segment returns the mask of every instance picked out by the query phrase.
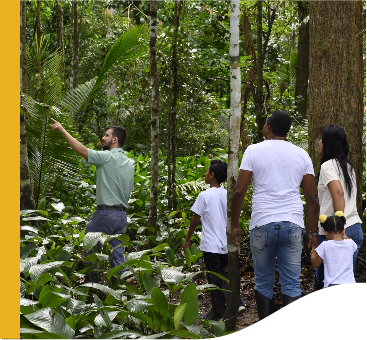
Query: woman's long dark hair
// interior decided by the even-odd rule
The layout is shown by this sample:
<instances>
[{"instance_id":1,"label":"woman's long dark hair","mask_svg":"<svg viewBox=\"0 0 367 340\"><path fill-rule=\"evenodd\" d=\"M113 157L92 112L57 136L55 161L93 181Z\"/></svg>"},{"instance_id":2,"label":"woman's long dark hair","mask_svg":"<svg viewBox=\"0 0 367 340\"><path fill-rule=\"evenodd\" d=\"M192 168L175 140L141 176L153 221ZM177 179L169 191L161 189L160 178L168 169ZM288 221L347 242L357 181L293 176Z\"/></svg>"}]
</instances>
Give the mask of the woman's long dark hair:
<instances>
[{"instance_id":1,"label":"woman's long dark hair","mask_svg":"<svg viewBox=\"0 0 367 340\"><path fill-rule=\"evenodd\" d=\"M344 179L346 186L347 192L349 197L351 196L352 186L352 180L350 175L348 171L348 163L353 170L353 166L347 158L349 151L349 147L347 141L346 135L344 129L339 126L333 125L329 125L323 129L322 136L323 151L323 155L321 159L321 164L331 159L336 159L339 170L343 173ZM353 172L350 173L353 174Z\"/></svg>"}]
</instances>

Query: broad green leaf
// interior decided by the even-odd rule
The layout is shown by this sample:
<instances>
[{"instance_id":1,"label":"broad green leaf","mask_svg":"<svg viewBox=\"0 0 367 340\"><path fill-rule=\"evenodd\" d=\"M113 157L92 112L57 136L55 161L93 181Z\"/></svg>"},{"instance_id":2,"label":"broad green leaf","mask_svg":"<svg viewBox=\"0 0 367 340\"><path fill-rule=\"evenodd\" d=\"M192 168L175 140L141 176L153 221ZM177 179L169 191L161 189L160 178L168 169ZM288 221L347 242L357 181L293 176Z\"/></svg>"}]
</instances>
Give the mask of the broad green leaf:
<instances>
[{"instance_id":1,"label":"broad green leaf","mask_svg":"<svg viewBox=\"0 0 367 340\"><path fill-rule=\"evenodd\" d=\"M35 284L35 289L37 289L37 288L42 286L46 283L52 280L52 276L51 275L47 273L42 273L44 274L41 274L38 280L36 286Z\"/></svg>"},{"instance_id":2,"label":"broad green leaf","mask_svg":"<svg viewBox=\"0 0 367 340\"><path fill-rule=\"evenodd\" d=\"M73 329L72 329L66 324L64 319L58 312L54 312L51 308L45 308L37 311L33 313L25 315L25 316L30 322L43 329L51 333L57 334L65 338L69 339L73 338L75 333Z\"/></svg>"},{"instance_id":3,"label":"broad green leaf","mask_svg":"<svg viewBox=\"0 0 367 340\"><path fill-rule=\"evenodd\" d=\"M201 336L194 333L192 333L186 330L171 330L173 331L169 331L168 334L181 337L182 338L195 339L199 339L203 338Z\"/></svg>"},{"instance_id":4,"label":"broad green leaf","mask_svg":"<svg viewBox=\"0 0 367 340\"><path fill-rule=\"evenodd\" d=\"M143 275L143 282L145 290L150 293L154 287L157 287L156 281L154 280L148 272L144 272Z\"/></svg>"},{"instance_id":5,"label":"broad green leaf","mask_svg":"<svg viewBox=\"0 0 367 340\"><path fill-rule=\"evenodd\" d=\"M169 218L170 217L178 213L176 212L178 211L172 211L167 217Z\"/></svg>"},{"instance_id":6,"label":"broad green leaf","mask_svg":"<svg viewBox=\"0 0 367 340\"><path fill-rule=\"evenodd\" d=\"M224 336L225 334L225 323L222 321L220 321L208 320L208 322L214 335L217 337Z\"/></svg>"},{"instance_id":7,"label":"broad green leaf","mask_svg":"<svg viewBox=\"0 0 367 340\"><path fill-rule=\"evenodd\" d=\"M33 217L27 217L22 219L22 221L33 221L40 220L49 221L51 220L41 216L35 216Z\"/></svg>"},{"instance_id":8,"label":"broad green leaf","mask_svg":"<svg viewBox=\"0 0 367 340\"><path fill-rule=\"evenodd\" d=\"M162 332L164 333L159 333L146 336L143 336L138 339L157 339L162 337L166 335L167 334L169 334L169 332Z\"/></svg>"},{"instance_id":9,"label":"broad green leaf","mask_svg":"<svg viewBox=\"0 0 367 340\"><path fill-rule=\"evenodd\" d=\"M198 317L199 308L198 299L198 295L195 284L189 283L185 288L182 294L181 299L181 304L183 303L187 303L187 305L183 318L186 325L191 325Z\"/></svg>"},{"instance_id":10,"label":"broad green leaf","mask_svg":"<svg viewBox=\"0 0 367 340\"><path fill-rule=\"evenodd\" d=\"M164 316L166 317L161 318L160 323L160 327L163 332L164 332L168 331L173 330L173 324L172 319L170 315Z\"/></svg>"},{"instance_id":11,"label":"broad green leaf","mask_svg":"<svg viewBox=\"0 0 367 340\"><path fill-rule=\"evenodd\" d=\"M122 279L122 283L126 286L126 289L130 292L140 295L144 294L143 293L131 283L126 281Z\"/></svg>"},{"instance_id":12,"label":"broad green leaf","mask_svg":"<svg viewBox=\"0 0 367 340\"><path fill-rule=\"evenodd\" d=\"M20 248L20 258L23 259L27 257L35 248L36 250L37 244L35 243L30 243L25 246Z\"/></svg>"},{"instance_id":13,"label":"broad green leaf","mask_svg":"<svg viewBox=\"0 0 367 340\"><path fill-rule=\"evenodd\" d=\"M151 300L153 303L154 307L153 307L156 312L163 317L169 316L169 307L167 298L163 292L158 288L154 287L151 292Z\"/></svg>"},{"instance_id":14,"label":"broad green leaf","mask_svg":"<svg viewBox=\"0 0 367 340\"><path fill-rule=\"evenodd\" d=\"M107 275L108 280L109 279L114 275L124 268L125 268L125 265L123 264L118 266L117 266L113 268L108 271L106 277Z\"/></svg>"},{"instance_id":15,"label":"broad green leaf","mask_svg":"<svg viewBox=\"0 0 367 340\"><path fill-rule=\"evenodd\" d=\"M80 313L85 309L86 305L83 301L73 299L72 297L71 299L69 299L67 303L67 307L66 307L68 311L71 315L75 315Z\"/></svg>"},{"instance_id":16,"label":"broad green leaf","mask_svg":"<svg viewBox=\"0 0 367 340\"><path fill-rule=\"evenodd\" d=\"M66 337L60 335L55 333L44 331L27 328L20 328L20 334L31 334L35 336L40 339L66 339ZM24 338L28 338L28 335L27 337Z\"/></svg>"},{"instance_id":17,"label":"broad green leaf","mask_svg":"<svg viewBox=\"0 0 367 340\"><path fill-rule=\"evenodd\" d=\"M42 305L43 308L48 308L46 307L54 308L56 307L66 300L71 297L70 295L66 297L63 297L56 293L52 292L48 292L44 294L39 298L39 301Z\"/></svg>"},{"instance_id":18,"label":"broad green leaf","mask_svg":"<svg viewBox=\"0 0 367 340\"><path fill-rule=\"evenodd\" d=\"M51 206L56 210L61 213L65 208L65 207L64 203L60 202L58 203L51 203Z\"/></svg>"},{"instance_id":19,"label":"broad green leaf","mask_svg":"<svg viewBox=\"0 0 367 340\"><path fill-rule=\"evenodd\" d=\"M130 311L135 313L140 312L144 310L153 305L153 304L143 300L139 300L133 299L127 303L127 307Z\"/></svg>"},{"instance_id":20,"label":"broad green leaf","mask_svg":"<svg viewBox=\"0 0 367 340\"><path fill-rule=\"evenodd\" d=\"M115 299L120 300L122 299L122 290L115 290L101 284L95 283L86 283L78 287L85 287L97 289L101 290L101 291L107 295L112 295Z\"/></svg>"},{"instance_id":21,"label":"broad green leaf","mask_svg":"<svg viewBox=\"0 0 367 340\"><path fill-rule=\"evenodd\" d=\"M104 310L100 310L99 313L99 314L103 320L106 326L110 329L112 328L112 323L108 315ZM98 296L94 294L93 296L96 304L99 308L103 308L103 306L104 306L102 302L98 297Z\"/></svg>"},{"instance_id":22,"label":"broad green leaf","mask_svg":"<svg viewBox=\"0 0 367 340\"><path fill-rule=\"evenodd\" d=\"M168 260L169 262L172 266L176 266L176 260L177 258L170 247L165 247L164 249Z\"/></svg>"},{"instance_id":23,"label":"broad green leaf","mask_svg":"<svg viewBox=\"0 0 367 340\"><path fill-rule=\"evenodd\" d=\"M99 242L103 244L104 242L104 237L103 237L101 232L91 232L86 234L83 240L83 247L86 252L88 252Z\"/></svg>"},{"instance_id":24,"label":"broad green leaf","mask_svg":"<svg viewBox=\"0 0 367 340\"><path fill-rule=\"evenodd\" d=\"M135 331L123 330L113 330L115 331L108 332L103 334L96 339L111 339L123 337L124 338L132 339L136 338L140 338L144 335L140 333Z\"/></svg>"},{"instance_id":25,"label":"broad green leaf","mask_svg":"<svg viewBox=\"0 0 367 340\"><path fill-rule=\"evenodd\" d=\"M191 265L191 252L189 248L186 249L185 257L186 261L186 264L189 268Z\"/></svg>"},{"instance_id":26,"label":"broad green leaf","mask_svg":"<svg viewBox=\"0 0 367 340\"><path fill-rule=\"evenodd\" d=\"M29 270L30 278L31 276L32 281L36 284L39 278L42 273L56 267L58 267L64 262L62 261L56 261L54 262L53 262L42 264L32 266Z\"/></svg>"},{"instance_id":27,"label":"broad green leaf","mask_svg":"<svg viewBox=\"0 0 367 340\"><path fill-rule=\"evenodd\" d=\"M161 272L162 276L162 279L167 283L175 284L180 283L186 278L186 275L176 270L167 268L163 268Z\"/></svg>"},{"instance_id":28,"label":"broad green leaf","mask_svg":"<svg viewBox=\"0 0 367 340\"><path fill-rule=\"evenodd\" d=\"M175 330L179 330L178 329L180 325L181 320L184 314L185 310L187 306L187 303L181 303L176 309L173 317Z\"/></svg>"},{"instance_id":29,"label":"broad green leaf","mask_svg":"<svg viewBox=\"0 0 367 340\"><path fill-rule=\"evenodd\" d=\"M37 227L27 226L21 226L20 230L21 229L23 231L30 231L37 234L39 233L39 229L35 228Z\"/></svg>"}]
</instances>

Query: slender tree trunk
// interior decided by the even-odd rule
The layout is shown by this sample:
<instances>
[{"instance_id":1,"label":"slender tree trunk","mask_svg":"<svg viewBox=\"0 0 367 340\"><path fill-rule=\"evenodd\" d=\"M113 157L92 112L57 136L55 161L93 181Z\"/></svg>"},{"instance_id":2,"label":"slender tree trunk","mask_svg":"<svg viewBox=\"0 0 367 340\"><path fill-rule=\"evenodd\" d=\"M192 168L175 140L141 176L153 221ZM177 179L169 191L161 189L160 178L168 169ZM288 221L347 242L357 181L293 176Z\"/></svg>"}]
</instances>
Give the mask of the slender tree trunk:
<instances>
[{"instance_id":1,"label":"slender tree trunk","mask_svg":"<svg viewBox=\"0 0 367 340\"><path fill-rule=\"evenodd\" d=\"M179 24L179 20L183 4L183 1L175 0L174 13L174 19L173 26L174 30L173 39L173 50L172 57L171 70L173 78L173 99L172 106L170 124L171 122L171 146L172 162L171 185L171 189L170 196L172 200L172 209L175 210L177 209L176 184L176 177L175 179L176 171L176 122L177 108L178 86L177 75L178 71L177 52L177 40Z\"/></svg>"},{"instance_id":2,"label":"slender tree trunk","mask_svg":"<svg viewBox=\"0 0 367 340\"><path fill-rule=\"evenodd\" d=\"M298 1L298 16L300 25L298 31L299 32L298 39L298 54L297 63L296 80L295 95L296 101L295 112L296 116L306 119L307 105L307 93L308 87L309 65L309 21L303 22L309 14L309 1Z\"/></svg>"},{"instance_id":3,"label":"slender tree trunk","mask_svg":"<svg viewBox=\"0 0 367 340\"><path fill-rule=\"evenodd\" d=\"M38 48L39 48L40 44L41 36L41 26L40 19L41 5L41 1L39 0L37 1L36 18L36 32Z\"/></svg>"},{"instance_id":4,"label":"slender tree trunk","mask_svg":"<svg viewBox=\"0 0 367 340\"><path fill-rule=\"evenodd\" d=\"M78 12L78 1L73 1L73 16L74 46L74 50L73 65L72 69L73 75L73 85L72 83L73 88L77 87L78 83L78 75L79 55L79 33Z\"/></svg>"},{"instance_id":5,"label":"slender tree trunk","mask_svg":"<svg viewBox=\"0 0 367 340\"><path fill-rule=\"evenodd\" d=\"M62 54L62 62L61 71L63 82L65 81L65 74L64 53L64 48L63 27L63 16L62 1L60 0L56 2L56 28L57 42L57 46L59 50Z\"/></svg>"},{"instance_id":6,"label":"slender tree trunk","mask_svg":"<svg viewBox=\"0 0 367 340\"><path fill-rule=\"evenodd\" d=\"M25 119L24 114L20 116L20 209L22 210L35 208L35 203L34 203L32 187L30 179L28 159L27 142L26 138ZM20 22L21 26L20 31L20 77L21 75L20 84L21 93L26 94L28 93L27 75L26 52L26 1L20 1ZM22 111L25 111L24 107Z\"/></svg>"},{"instance_id":7,"label":"slender tree trunk","mask_svg":"<svg viewBox=\"0 0 367 340\"><path fill-rule=\"evenodd\" d=\"M158 193L158 168L159 146L159 88L156 51L157 31L157 0L152 0L150 3L150 44L149 42L150 50L150 69L152 93L151 112L151 177L150 200L149 223L152 230L154 230L154 234L156 237L157 227L157 215ZM153 248L154 244L150 239L149 246Z\"/></svg>"},{"instance_id":8,"label":"slender tree trunk","mask_svg":"<svg viewBox=\"0 0 367 340\"><path fill-rule=\"evenodd\" d=\"M230 5L230 40L229 44L230 64L230 78L231 88L230 111L230 124L227 181L227 235L228 257L229 292L227 296L226 310L224 316L226 331L235 331L240 294L240 281L239 258L237 247L232 244L230 236L231 230L231 199L233 191L238 175L238 161L240 133L241 111L241 77L239 47L239 31L240 7L239 0L231 0Z\"/></svg>"},{"instance_id":9,"label":"slender tree trunk","mask_svg":"<svg viewBox=\"0 0 367 340\"><path fill-rule=\"evenodd\" d=\"M263 134L262 129L265 123L266 119L263 112L263 65L264 61L262 57L263 50L262 41L262 1L257 1L257 80L256 91L254 94L254 102L256 119L257 127L257 131L256 142L258 143L263 140Z\"/></svg>"},{"instance_id":10,"label":"slender tree trunk","mask_svg":"<svg viewBox=\"0 0 367 340\"><path fill-rule=\"evenodd\" d=\"M252 35L251 24L248 16L246 12L246 8L244 8L242 23L242 32L244 36L246 55L252 55L252 63L247 72L246 82L243 85L241 93L241 102L243 105L241 111L241 124L240 131L242 146L242 152L245 152L247 146L251 144L251 136L250 138L247 122L245 116L247 113L247 104L249 96L253 88L253 84L256 78L256 54L253 40Z\"/></svg>"},{"instance_id":11,"label":"slender tree trunk","mask_svg":"<svg viewBox=\"0 0 367 340\"><path fill-rule=\"evenodd\" d=\"M363 23L362 19L363 5L361 1L310 1L310 60L309 95L309 151L316 173L320 171L320 157L314 146L319 140L324 127L331 124L343 127L346 133L349 146L349 158L355 169L358 192L357 197L357 209L362 218L362 145L363 123L363 84L364 78L363 55Z\"/></svg>"},{"instance_id":12,"label":"slender tree trunk","mask_svg":"<svg viewBox=\"0 0 367 340\"><path fill-rule=\"evenodd\" d=\"M70 25L69 38L69 49L70 67L70 90L71 88L72 90L74 81L73 80L73 74L74 74L73 70L74 62L73 43L73 32L74 24L73 26L74 18L73 12L74 10L74 6L72 6L71 21Z\"/></svg>"}]
</instances>

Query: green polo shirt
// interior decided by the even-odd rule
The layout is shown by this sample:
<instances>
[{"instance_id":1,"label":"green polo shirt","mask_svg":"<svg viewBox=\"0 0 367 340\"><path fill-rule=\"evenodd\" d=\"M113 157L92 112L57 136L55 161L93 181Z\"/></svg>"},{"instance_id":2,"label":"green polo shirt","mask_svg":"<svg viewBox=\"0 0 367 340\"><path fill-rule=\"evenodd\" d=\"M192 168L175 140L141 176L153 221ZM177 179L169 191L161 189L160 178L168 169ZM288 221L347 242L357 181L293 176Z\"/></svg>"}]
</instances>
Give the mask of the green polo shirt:
<instances>
[{"instance_id":1,"label":"green polo shirt","mask_svg":"<svg viewBox=\"0 0 367 340\"><path fill-rule=\"evenodd\" d=\"M134 185L134 168L133 164L130 160L124 153L122 148L114 148L108 151L97 151L88 149L88 156L87 163L92 164L96 166L96 196L97 205L104 205L113 206L122 205L128 209L128 201Z\"/></svg>"}]
</instances>

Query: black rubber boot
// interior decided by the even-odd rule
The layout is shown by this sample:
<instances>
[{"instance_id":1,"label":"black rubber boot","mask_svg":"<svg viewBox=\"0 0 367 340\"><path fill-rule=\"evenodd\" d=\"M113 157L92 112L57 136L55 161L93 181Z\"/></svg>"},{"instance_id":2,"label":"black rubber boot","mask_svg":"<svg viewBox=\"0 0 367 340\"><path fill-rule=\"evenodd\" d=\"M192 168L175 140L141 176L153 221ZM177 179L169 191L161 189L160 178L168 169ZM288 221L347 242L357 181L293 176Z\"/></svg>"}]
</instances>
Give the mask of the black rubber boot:
<instances>
[{"instance_id":1,"label":"black rubber boot","mask_svg":"<svg viewBox=\"0 0 367 340\"><path fill-rule=\"evenodd\" d=\"M204 316L204 319L213 320L217 320L222 318L224 314L225 310L225 301L226 301L224 292L220 290L211 290L210 293L211 293L212 307L210 311ZM226 282L222 282L224 281L218 277L214 275L208 274L208 282L217 286L222 289L228 289L228 285L227 288L223 287L223 283L227 283Z\"/></svg>"},{"instance_id":2,"label":"black rubber boot","mask_svg":"<svg viewBox=\"0 0 367 340\"><path fill-rule=\"evenodd\" d=\"M287 305L300 298L302 296L291 297L287 295L283 294L283 307Z\"/></svg>"},{"instance_id":3,"label":"black rubber boot","mask_svg":"<svg viewBox=\"0 0 367 340\"><path fill-rule=\"evenodd\" d=\"M258 312L259 320L261 320L275 312L279 309L279 307L276 303L274 299L275 298L270 299L255 290L255 296Z\"/></svg>"},{"instance_id":4,"label":"black rubber boot","mask_svg":"<svg viewBox=\"0 0 367 340\"><path fill-rule=\"evenodd\" d=\"M317 279L315 277L315 291L319 290L324 288L324 285L319 283Z\"/></svg>"}]
</instances>

